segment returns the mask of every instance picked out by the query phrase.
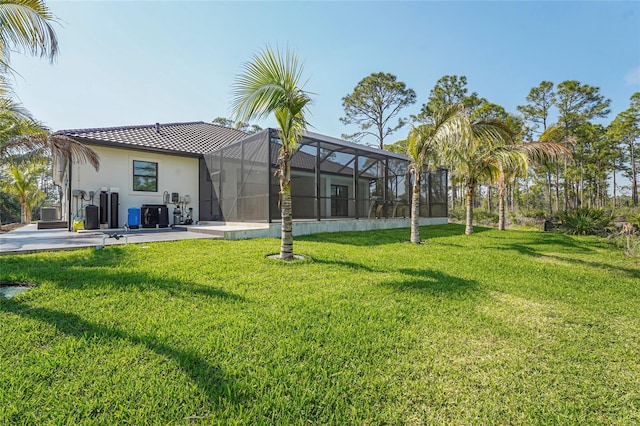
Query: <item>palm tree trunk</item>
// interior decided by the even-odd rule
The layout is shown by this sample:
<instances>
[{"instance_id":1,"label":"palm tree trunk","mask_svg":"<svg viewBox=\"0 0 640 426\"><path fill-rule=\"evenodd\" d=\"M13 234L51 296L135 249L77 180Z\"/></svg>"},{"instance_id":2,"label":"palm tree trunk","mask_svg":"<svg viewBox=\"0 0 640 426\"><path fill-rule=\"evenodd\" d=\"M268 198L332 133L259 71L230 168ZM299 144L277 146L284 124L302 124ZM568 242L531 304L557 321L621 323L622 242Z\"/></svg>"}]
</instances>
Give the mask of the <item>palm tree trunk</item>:
<instances>
[{"instance_id":1,"label":"palm tree trunk","mask_svg":"<svg viewBox=\"0 0 640 426\"><path fill-rule=\"evenodd\" d=\"M421 242L419 232L419 215L420 177L420 173L415 173L413 186L412 193L411 216L411 235L410 239L411 243L418 244Z\"/></svg>"},{"instance_id":2,"label":"palm tree trunk","mask_svg":"<svg viewBox=\"0 0 640 426\"><path fill-rule=\"evenodd\" d=\"M28 204L26 199L27 198L23 196L20 201L21 207L21 223L23 224L27 224L31 221L30 220L28 213Z\"/></svg>"},{"instance_id":3,"label":"palm tree trunk","mask_svg":"<svg viewBox=\"0 0 640 426\"><path fill-rule=\"evenodd\" d=\"M281 215L282 219L281 232L281 239L280 258L284 260L293 260L293 247L292 224L292 205L290 188L286 188L281 191Z\"/></svg>"},{"instance_id":4,"label":"palm tree trunk","mask_svg":"<svg viewBox=\"0 0 640 426\"><path fill-rule=\"evenodd\" d=\"M551 217L553 213L552 208L552 181L551 170L547 168L547 181L548 209L548 213Z\"/></svg>"},{"instance_id":5,"label":"palm tree trunk","mask_svg":"<svg viewBox=\"0 0 640 426\"><path fill-rule=\"evenodd\" d=\"M466 181L466 219L465 234L470 236L473 232L473 203L475 190L475 186L474 182Z\"/></svg>"},{"instance_id":6,"label":"palm tree trunk","mask_svg":"<svg viewBox=\"0 0 640 426\"><path fill-rule=\"evenodd\" d=\"M292 223L292 201L291 196L290 161L288 153L284 152L281 152L282 157L281 161L280 180L281 210L281 218L282 222L281 227L281 239L280 258L283 260L293 260L293 246Z\"/></svg>"},{"instance_id":7,"label":"palm tree trunk","mask_svg":"<svg viewBox=\"0 0 640 426\"><path fill-rule=\"evenodd\" d=\"M503 176L502 172L499 177L498 184L498 197L499 201L498 206L499 221L498 225L498 229L502 231L505 230L505 202L507 191L504 174Z\"/></svg>"},{"instance_id":8,"label":"palm tree trunk","mask_svg":"<svg viewBox=\"0 0 640 426\"><path fill-rule=\"evenodd\" d=\"M612 206L614 210L617 206L616 205L616 173L615 164L614 162L613 175L613 195Z\"/></svg>"}]
</instances>

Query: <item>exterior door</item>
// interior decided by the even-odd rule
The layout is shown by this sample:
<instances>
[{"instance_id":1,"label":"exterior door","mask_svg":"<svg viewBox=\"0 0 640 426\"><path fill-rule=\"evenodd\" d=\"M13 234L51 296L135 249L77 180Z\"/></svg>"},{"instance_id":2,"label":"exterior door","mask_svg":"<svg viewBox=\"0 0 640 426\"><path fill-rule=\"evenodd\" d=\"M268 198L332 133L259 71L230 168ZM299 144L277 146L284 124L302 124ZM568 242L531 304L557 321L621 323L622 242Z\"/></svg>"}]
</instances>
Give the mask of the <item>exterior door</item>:
<instances>
[{"instance_id":1,"label":"exterior door","mask_svg":"<svg viewBox=\"0 0 640 426\"><path fill-rule=\"evenodd\" d=\"M331 185L331 217L348 217L348 186L344 185Z\"/></svg>"}]
</instances>

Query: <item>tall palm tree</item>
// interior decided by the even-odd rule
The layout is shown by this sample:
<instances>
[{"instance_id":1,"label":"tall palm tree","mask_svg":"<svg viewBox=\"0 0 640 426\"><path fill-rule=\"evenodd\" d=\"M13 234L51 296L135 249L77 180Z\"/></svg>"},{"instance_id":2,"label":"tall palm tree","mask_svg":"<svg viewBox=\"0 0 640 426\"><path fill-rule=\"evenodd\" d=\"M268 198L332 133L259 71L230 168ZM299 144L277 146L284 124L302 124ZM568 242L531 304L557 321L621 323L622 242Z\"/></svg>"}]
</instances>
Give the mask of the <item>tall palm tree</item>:
<instances>
[{"instance_id":1,"label":"tall palm tree","mask_svg":"<svg viewBox=\"0 0 640 426\"><path fill-rule=\"evenodd\" d=\"M497 183L498 187L499 205L499 215L498 230L505 230L506 225L505 214L505 201L507 193L506 180L518 177L525 177L528 173L529 167L533 164L543 164L557 161L560 158L571 157L571 152L564 145L549 141L536 141L538 142L519 143L507 144L496 149L492 157L498 170L497 180L491 183Z\"/></svg>"},{"instance_id":2,"label":"tall palm tree","mask_svg":"<svg viewBox=\"0 0 640 426\"><path fill-rule=\"evenodd\" d=\"M454 166L454 173L464 181L465 191L466 219L465 234L469 235L473 233L473 204L477 185L483 181L496 182L500 174L500 165L515 158L508 156L508 151L501 149L512 141L513 137L510 128L503 122L496 119L472 120L467 117L467 127L466 136L457 139L456 143L445 147L445 155Z\"/></svg>"},{"instance_id":3,"label":"tall palm tree","mask_svg":"<svg viewBox=\"0 0 640 426\"><path fill-rule=\"evenodd\" d=\"M304 91L300 83L303 67L295 53L288 49L283 53L268 46L253 57L252 61L245 64L237 77L233 87L232 110L237 121L248 122L253 119L262 119L273 113L279 126L278 133L281 143L278 158L278 174L280 189L280 203L282 224L280 258L284 260L293 260L291 177L291 167L290 160L308 124L305 118L311 99L308 92Z\"/></svg>"},{"instance_id":4,"label":"tall palm tree","mask_svg":"<svg viewBox=\"0 0 640 426\"><path fill-rule=\"evenodd\" d=\"M420 243L419 226L418 220L419 216L420 189L422 173L425 166L432 171L440 164L441 159L439 153L448 145L452 145L457 138L468 136L466 132L468 128L467 123L467 118L461 105L449 105L434 115L429 123L411 127L408 137L407 155L410 159L409 170L413 177L411 209L411 242L416 244Z\"/></svg>"}]
</instances>

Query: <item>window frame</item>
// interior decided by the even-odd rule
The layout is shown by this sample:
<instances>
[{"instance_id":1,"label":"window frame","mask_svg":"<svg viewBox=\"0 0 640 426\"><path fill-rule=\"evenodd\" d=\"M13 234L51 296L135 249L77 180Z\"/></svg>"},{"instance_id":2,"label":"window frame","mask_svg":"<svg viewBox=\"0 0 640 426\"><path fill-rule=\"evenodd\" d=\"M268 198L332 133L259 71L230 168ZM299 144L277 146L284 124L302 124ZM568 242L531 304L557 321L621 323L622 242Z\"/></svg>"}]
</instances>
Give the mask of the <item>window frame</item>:
<instances>
[{"instance_id":1,"label":"window frame","mask_svg":"<svg viewBox=\"0 0 640 426\"><path fill-rule=\"evenodd\" d=\"M145 160L136 160L134 159L132 163L132 174L133 178L132 187L133 191L138 192L158 192L159 168L159 163L157 162ZM155 164L155 175L146 175L136 174L136 163L140 163ZM155 189L138 189L136 186L136 178L140 177L146 179L151 178L155 179Z\"/></svg>"}]
</instances>

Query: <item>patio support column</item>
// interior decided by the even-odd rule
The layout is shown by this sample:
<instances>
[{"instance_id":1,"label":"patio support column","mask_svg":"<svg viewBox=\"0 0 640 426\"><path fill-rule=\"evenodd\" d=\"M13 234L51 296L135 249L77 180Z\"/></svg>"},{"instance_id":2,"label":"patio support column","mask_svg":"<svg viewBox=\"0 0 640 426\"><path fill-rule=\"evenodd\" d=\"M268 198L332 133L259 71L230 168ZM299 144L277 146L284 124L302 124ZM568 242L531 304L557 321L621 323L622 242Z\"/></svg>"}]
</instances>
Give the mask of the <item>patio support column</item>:
<instances>
[{"instance_id":1,"label":"patio support column","mask_svg":"<svg viewBox=\"0 0 640 426\"><path fill-rule=\"evenodd\" d=\"M224 173L223 166L224 148L220 149L219 163L219 167L218 190L218 207L220 218L226 223L226 217L223 212L223 183Z\"/></svg>"},{"instance_id":2,"label":"patio support column","mask_svg":"<svg viewBox=\"0 0 640 426\"><path fill-rule=\"evenodd\" d=\"M448 180L448 169L441 169L441 174L443 171L445 175L444 179L445 185L445 195L448 188L447 184ZM448 217L448 209L449 203L447 202L445 202L445 217ZM440 185L442 181L442 178L440 175ZM446 196L445 199L448 200L448 196Z\"/></svg>"},{"instance_id":3,"label":"patio support column","mask_svg":"<svg viewBox=\"0 0 640 426\"><path fill-rule=\"evenodd\" d=\"M266 133L267 151L267 186L268 190L267 197L268 195L267 206L268 212L267 219L267 223L272 223L272 187L271 183L272 169L272 157L271 134L271 129Z\"/></svg>"},{"instance_id":4,"label":"patio support column","mask_svg":"<svg viewBox=\"0 0 640 426\"><path fill-rule=\"evenodd\" d=\"M321 183L320 170L321 162L320 158L321 156L320 141L316 141L316 161L315 168L316 200L317 216L317 220L320 221L321 219L321 202L322 204L321 195Z\"/></svg>"},{"instance_id":5,"label":"patio support column","mask_svg":"<svg viewBox=\"0 0 640 426\"><path fill-rule=\"evenodd\" d=\"M241 167L239 191L236 195L236 215L237 221L243 222L245 221L244 216L244 212L239 211L238 206L242 206L244 203L240 203L240 198L243 194L242 193L244 189L244 184L243 180L246 179L244 167L245 157L245 142L241 140L240 144L241 146L241 150L240 169Z\"/></svg>"},{"instance_id":6,"label":"patio support column","mask_svg":"<svg viewBox=\"0 0 640 426\"><path fill-rule=\"evenodd\" d=\"M359 219L358 209L359 203L358 179L358 152L356 151L355 153L353 171L353 188L355 204L355 219Z\"/></svg>"},{"instance_id":7,"label":"patio support column","mask_svg":"<svg viewBox=\"0 0 640 426\"><path fill-rule=\"evenodd\" d=\"M385 218L389 217L388 216L388 212L386 208L386 205L389 200L388 199L389 176L389 158L387 157L384 161L384 181L383 198L383 202L385 206L383 209Z\"/></svg>"},{"instance_id":8,"label":"patio support column","mask_svg":"<svg viewBox=\"0 0 640 426\"><path fill-rule=\"evenodd\" d=\"M427 188L428 206L428 217L433 217L432 212L432 201L433 203L432 196L432 172L428 172L427 175L427 184L428 182Z\"/></svg>"},{"instance_id":9,"label":"patio support column","mask_svg":"<svg viewBox=\"0 0 640 426\"><path fill-rule=\"evenodd\" d=\"M73 220L72 215L72 206L71 202L72 192L72 165L73 163L71 159L69 159L68 180L67 200L68 206L68 231L73 231L72 224Z\"/></svg>"}]
</instances>

